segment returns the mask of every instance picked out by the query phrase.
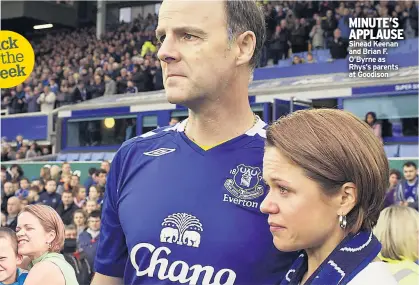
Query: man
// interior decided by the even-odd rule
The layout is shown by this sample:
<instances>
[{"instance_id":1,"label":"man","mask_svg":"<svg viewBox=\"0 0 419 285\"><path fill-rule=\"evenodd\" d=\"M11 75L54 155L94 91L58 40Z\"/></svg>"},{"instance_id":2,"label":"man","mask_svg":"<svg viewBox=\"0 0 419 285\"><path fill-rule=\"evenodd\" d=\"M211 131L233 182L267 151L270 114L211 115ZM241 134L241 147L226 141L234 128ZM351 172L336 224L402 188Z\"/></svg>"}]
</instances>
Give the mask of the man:
<instances>
[{"instance_id":1,"label":"man","mask_svg":"<svg viewBox=\"0 0 419 285\"><path fill-rule=\"evenodd\" d=\"M14 196L15 196L15 192L13 188L13 184L11 182L7 182L5 183L4 184L4 196L2 199L1 207L1 211L4 211L4 213L7 209L7 205L8 199Z\"/></svg>"},{"instance_id":2,"label":"man","mask_svg":"<svg viewBox=\"0 0 419 285\"><path fill-rule=\"evenodd\" d=\"M97 181L97 186L99 186L101 188L102 192L106 192L105 191L107 176L107 171L104 169L100 169L96 171Z\"/></svg>"},{"instance_id":3,"label":"man","mask_svg":"<svg viewBox=\"0 0 419 285\"><path fill-rule=\"evenodd\" d=\"M100 228L101 224L101 215L100 211L96 210L91 212L88 219L88 229L80 234L79 239L79 245L80 251L84 252L91 267L93 268L95 256L96 256L97 247L99 239Z\"/></svg>"},{"instance_id":4,"label":"man","mask_svg":"<svg viewBox=\"0 0 419 285\"><path fill-rule=\"evenodd\" d=\"M396 198L399 203L403 205L412 207L418 210L418 182L417 167L414 162L409 161L404 164L403 169L404 180L401 181L396 189Z\"/></svg>"},{"instance_id":5,"label":"man","mask_svg":"<svg viewBox=\"0 0 419 285\"><path fill-rule=\"evenodd\" d=\"M264 39L265 27L263 15L254 1L179 1L165 0L161 5L156 36L162 43L158 56L162 63L165 90L169 102L189 107L189 118L175 126L162 128L125 142L113 159L110 172L107 177L107 186L103 207L102 225L95 263L96 273L92 285L125 284L274 284L282 280L295 257L294 253L281 253L272 247L272 237L267 226L267 217L259 212L259 206L266 193L261 174L266 124L253 114L248 101L248 85L254 68L258 62Z\"/></svg>"},{"instance_id":6,"label":"man","mask_svg":"<svg viewBox=\"0 0 419 285\"><path fill-rule=\"evenodd\" d=\"M74 203L74 200L73 193L69 191L64 191L62 194L61 198L62 202L58 206L56 210L57 212L60 216L62 220L65 225L69 225L72 224L73 220L73 215L76 210L79 209Z\"/></svg>"},{"instance_id":7,"label":"man","mask_svg":"<svg viewBox=\"0 0 419 285\"><path fill-rule=\"evenodd\" d=\"M21 209L21 201L16 197L12 197L8 199L7 206L7 214L6 227L7 227L15 231L16 230L17 222L17 217Z\"/></svg>"}]
</instances>

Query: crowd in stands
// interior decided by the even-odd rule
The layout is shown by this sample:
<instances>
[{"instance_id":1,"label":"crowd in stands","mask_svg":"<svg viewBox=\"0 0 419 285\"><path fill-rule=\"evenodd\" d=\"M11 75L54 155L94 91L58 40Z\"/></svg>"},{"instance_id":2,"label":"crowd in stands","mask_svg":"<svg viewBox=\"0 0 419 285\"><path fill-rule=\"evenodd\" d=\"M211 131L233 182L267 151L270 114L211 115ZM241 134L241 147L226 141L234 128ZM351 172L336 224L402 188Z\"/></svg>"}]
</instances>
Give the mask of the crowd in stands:
<instances>
[{"instance_id":1,"label":"crowd in stands","mask_svg":"<svg viewBox=\"0 0 419 285\"><path fill-rule=\"evenodd\" d=\"M316 50L330 49L331 59L339 59L346 58L348 51L348 42L350 34L349 18L369 18L378 17L382 18L397 17L406 39L418 37L418 10L415 2L411 1L299 1L272 1L264 5L265 18L267 25L267 38L260 66L266 66L271 58L276 65L280 59L287 59L294 53L292 64L309 63L314 63L313 54ZM305 53L307 58L301 58L300 54L308 51L312 53Z\"/></svg>"},{"instance_id":2,"label":"crowd in stands","mask_svg":"<svg viewBox=\"0 0 419 285\"><path fill-rule=\"evenodd\" d=\"M89 176L86 181L80 181L80 171L72 171L70 163L64 163L60 166L54 165L46 165L41 168L39 177L30 179L25 177L21 167L15 164L8 168L2 167L1 172L1 226L15 230L17 225L17 216L25 205L32 204L40 204L47 205L55 209L62 219L65 226L65 241L63 251L68 262L77 267L76 273L80 284L89 284L92 276L97 244L99 238L101 217L101 208L106 185L106 178L110 168L110 162L103 161L99 169L89 168Z\"/></svg>"},{"instance_id":3,"label":"crowd in stands","mask_svg":"<svg viewBox=\"0 0 419 285\"><path fill-rule=\"evenodd\" d=\"M8 109L8 114L43 111L48 112L55 108L88 100L103 96L111 96L115 94L132 93L163 89L162 69L156 55L159 45L155 38L155 30L158 16L149 14L145 19L140 15L130 23L121 23L116 26L108 27L106 32L100 39L96 39L96 31L94 27L81 29L71 32L50 32L41 39L32 42L36 56L36 65L31 75L24 83L12 89L1 89L1 109ZM282 59L292 58L292 64L317 63L317 51L328 51L327 56L333 59L345 58L348 53L349 17L398 17L406 39L418 37L418 10L414 1L341 1L260 1L265 15L267 35L259 67L264 67L272 63L276 65Z\"/></svg>"},{"instance_id":4,"label":"crowd in stands","mask_svg":"<svg viewBox=\"0 0 419 285\"><path fill-rule=\"evenodd\" d=\"M45 35L42 39L31 42L35 52L36 63L33 71L28 79L23 83L12 89L1 89L2 108L8 108L8 113L13 114L29 112L49 112L58 107L81 102L103 96L111 96L117 94L142 92L163 89L162 69L159 62L156 58L157 44L155 37L156 16L150 15L144 19L140 16L131 23L122 23L111 31L106 32L100 39L96 39L96 31L94 27L86 28L71 32L52 32Z\"/></svg>"},{"instance_id":5,"label":"crowd in stands","mask_svg":"<svg viewBox=\"0 0 419 285\"><path fill-rule=\"evenodd\" d=\"M38 145L35 141L33 142L28 142L20 135L18 135L15 142L17 146L12 146L12 144L4 139L2 139L1 144L1 161L5 162L6 161L10 161L24 159L30 159L42 156L51 154L50 146L42 146Z\"/></svg>"}]
</instances>

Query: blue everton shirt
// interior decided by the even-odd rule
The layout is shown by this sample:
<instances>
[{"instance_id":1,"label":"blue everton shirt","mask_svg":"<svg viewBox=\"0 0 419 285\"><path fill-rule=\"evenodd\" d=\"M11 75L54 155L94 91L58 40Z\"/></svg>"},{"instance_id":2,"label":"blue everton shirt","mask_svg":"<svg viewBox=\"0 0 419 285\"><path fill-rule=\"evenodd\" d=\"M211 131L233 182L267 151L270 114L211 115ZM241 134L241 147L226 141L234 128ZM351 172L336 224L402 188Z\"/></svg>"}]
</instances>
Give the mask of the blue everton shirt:
<instances>
[{"instance_id":1,"label":"blue everton shirt","mask_svg":"<svg viewBox=\"0 0 419 285\"><path fill-rule=\"evenodd\" d=\"M280 282L296 257L295 253L281 253L274 247L266 216L258 210L266 192L262 179L262 163L266 123L260 121L243 135L208 150L204 151L184 134L185 121L172 127L161 128L125 142L115 156L107 180L100 237L95 264L97 273L124 279L124 284L274 284Z\"/></svg>"}]
</instances>

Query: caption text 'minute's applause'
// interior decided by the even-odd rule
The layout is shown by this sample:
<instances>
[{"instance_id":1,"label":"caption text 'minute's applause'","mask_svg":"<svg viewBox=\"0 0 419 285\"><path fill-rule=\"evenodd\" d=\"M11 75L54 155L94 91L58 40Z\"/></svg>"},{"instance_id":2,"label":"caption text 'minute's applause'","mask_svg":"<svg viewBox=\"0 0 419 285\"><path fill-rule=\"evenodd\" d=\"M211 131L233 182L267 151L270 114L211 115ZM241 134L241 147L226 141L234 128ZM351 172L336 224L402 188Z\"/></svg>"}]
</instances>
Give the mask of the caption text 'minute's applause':
<instances>
[{"instance_id":1,"label":"caption text 'minute's applause'","mask_svg":"<svg viewBox=\"0 0 419 285\"><path fill-rule=\"evenodd\" d=\"M349 45L349 77L363 77L376 78L389 77L389 72L399 70L398 64L386 64L386 56L391 48L398 48L398 40L404 40L403 29L399 29L400 24L397 18L351 18L348 25L351 29Z\"/></svg>"}]
</instances>

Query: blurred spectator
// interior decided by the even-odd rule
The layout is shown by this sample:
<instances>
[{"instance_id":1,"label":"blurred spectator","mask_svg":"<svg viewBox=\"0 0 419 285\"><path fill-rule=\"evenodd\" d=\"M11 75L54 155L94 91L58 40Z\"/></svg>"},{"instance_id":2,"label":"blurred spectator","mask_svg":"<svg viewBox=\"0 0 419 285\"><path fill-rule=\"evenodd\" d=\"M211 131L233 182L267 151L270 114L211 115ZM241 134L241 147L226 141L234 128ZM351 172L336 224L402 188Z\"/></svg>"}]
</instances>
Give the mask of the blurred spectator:
<instances>
[{"instance_id":1,"label":"blurred spectator","mask_svg":"<svg viewBox=\"0 0 419 285\"><path fill-rule=\"evenodd\" d=\"M98 210L99 207L98 206L97 202L93 200L90 200L86 201L85 211L89 214L96 210Z\"/></svg>"},{"instance_id":2,"label":"blurred spectator","mask_svg":"<svg viewBox=\"0 0 419 285\"><path fill-rule=\"evenodd\" d=\"M102 192L104 193L106 188L107 171L103 169L99 169L96 173L97 179L97 186L99 186L100 187Z\"/></svg>"},{"instance_id":3,"label":"blurred spectator","mask_svg":"<svg viewBox=\"0 0 419 285\"><path fill-rule=\"evenodd\" d=\"M61 177L61 179L58 184L56 192L59 194L61 194L65 191L72 191L71 180L72 175L70 174L71 175L66 174L62 174Z\"/></svg>"},{"instance_id":4,"label":"blurred spectator","mask_svg":"<svg viewBox=\"0 0 419 285\"><path fill-rule=\"evenodd\" d=\"M328 10L324 19L323 17L322 24L322 30L324 31L324 35L326 43L330 42L333 40L334 36L334 32L337 27L337 22L335 18L333 16L333 12L332 10ZM330 46L331 45L327 46L330 47Z\"/></svg>"},{"instance_id":5,"label":"blurred spectator","mask_svg":"<svg viewBox=\"0 0 419 285\"><path fill-rule=\"evenodd\" d=\"M312 49L323 49L325 45L324 36L324 32L321 25L321 19L319 18L316 19L316 24L313 26L309 35L309 36L311 40Z\"/></svg>"},{"instance_id":6,"label":"blurred spectator","mask_svg":"<svg viewBox=\"0 0 419 285\"><path fill-rule=\"evenodd\" d=\"M16 230L17 222L17 217L21 209L21 201L16 197L11 197L8 199L7 206L7 214L6 227L13 229L11 230Z\"/></svg>"},{"instance_id":7,"label":"blurred spectator","mask_svg":"<svg viewBox=\"0 0 419 285\"><path fill-rule=\"evenodd\" d=\"M302 60L299 56L295 55L294 55L292 63L293 65L302 64Z\"/></svg>"},{"instance_id":8,"label":"blurred spectator","mask_svg":"<svg viewBox=\"0 0 419 285\"><path fill-rule=\"evenodd\" d=\"M73 190L74 202L75 205L80 208L83 208L86 202L86 197L87 197L86 193L86 189L83 187L74 186L72 190Z\"/></svg>"},{"instance_id":9,"label":"blurred spectator","mask_svg":"<svg viewBox=\"0 0 419 285\"><path fill-rule=\"evenodd\" d=\"M40 192L39 187L34 185L29 188L29 193L27 199L30 205L31 204L37 204L41 203L39 194Z\"/></svg>"},{"instance_id":10,"label":"blurred spectator","mask_svg":"<svg viewBox=\"0 0 419 285\"><path fill-rule=\"evenodd\" d=\"M105 160L101 162L101 164L100 168L103 169L108 173L109 173L111 164L110 163L109 161Z\"/></svg>"},{"instance_id":11,"label":"blurred spectator","mask_svg":"<svg viewBox=\"0 0 419 285\"><path fill-rule=\"evenodd\" d=\"M302 25L300 19L296 18L295 21L293 29L291 31L291 40L292 52L294 53L298 53L302 52L307 51L306 36L306 31L305 26Z\"/></svg>"},{"instance_id":12,"label":"blurred spectator","mask_svg":"<svg viewBox=\"0 0 419 285\"><path fill-rule=\"evenodd\" d=\"M131 80L130 79L127 83L127 87L124 93L137 93L138 91L137 86L136 88Z\"/></svg>"},{"instance_id":13,"label":"blurred spectator","mask_svg":"<svg viewBox=\"0 0 419 285\"><path fill-rule=\"evenodd\" d=\"M79 209L75 211L73 215L73 223L76 227L77 231L77 239L79 238L80 234L84 231L85 231L87 223L87 219L86 212L81 209Z\"/></svg>"},{"instance_id":14,"label":"blurred spectator","mask_svg":"<svg viewBox=\"0 0 419 285\"><path fill-rule=\"evenodd\" d=\"M403 169L403 174L404 178L399 184L396 191L396 196L398 201L403 205L415 208L417 211L418 207L418 180L417 167L415 163L411 161L409 161L404 164Z\"/></svg>"},{"instance_id":15,"label":"blurred spectator","mask_svg":"<svg viewBox=\"0 0 419 285\"><path fill-rule=\"evenodd\" d=\"M312 53L308 52L310 53L307 53L307 56L306 63L316 63L316 61L313 57Z\"/></svg>"},{"instance_id":16,"label":"blurred spectator","mask_svg":"<svg viewBox=\"0 0 419 285\"><path fill-rule=\"evenodd\" d=\"M401 174L398 170L394 169L392 169L390 170L389 181L389 187L385 197L384 206L384 208L388 207L396 203L396 190L399 183L399 181L401 178Z\"/></svg>"},{"instance_id":17,"label":"blurred spectator","mask_svg":"<svg viewBox=\"0 0 419 285\"><path fill-rule=\"evenodd\" d=\"M37 103L40 104L40 108L41 112L45 112L47 113L51 112L54 108L55 103L56 99L56 94L51 91L49 87L50 86L45 86L43 90L45 91L39 96L38 100L37 98Z\"/></svg>"},{"instance_id":18,"label":"blurred spectator","mask_svg":"<svg viewBox=\"0 0 419 285\"><path fill-rule=\"evenodd\" d=\"M348 42L341 37L341 33L339 29L336 29L333 34L334 36L333 40L329 42L330 52L333 59L345 59L348 54Z\"/></svg>"},{"instance_id":19,"label":"blurred spectator","mask_svg":"<svg viewBox=\"0 0 419 285\"><path fill-rule=\"evenodd\" d=\"M26 157L24 158L28 159L36 157L40 155L39 151L37 151L38 146L37 145L35 142L30 145L30 149L26 152Z\"/></svg>"},{"instance_id":20,"label":"blurred spectator","mask_svg":"<svg viewBox=\"0 0 419 285\"><path fill-rule=\"evenodd\" d=\"M18 181L23 177L24 173L20 165L16 164L13 164L7 171L6 175L8 176L8 181Z\"/></svg>"},{"instance_id":21,"label":"blurred spectator","mask_svg":"<svg viewBox=\"0 0 419 285\"><path fill-rule=\"evenodd\" d=\"M61 167L61 175L67 175L71 176L72 173L71 166L68 162L64 162Z\"/></svg>"},{"instance_id":22,"label":"blurred spectator","mask_svg":"<svg viewBox=\"0 0 419 285\"><path fill-rule=\"evenodd\" d=\"M365 121L372 129L376 137L380 139L382 142L382 128L381 124L377 121L376 113L374 112L368 112L365 117Z\"/></svg>"},{"instance_id":23,"label":"blurred spectator","mask_svg":"<svg viewBox=\"0 0 419 285\"><path fill-rule=\"evenodd\" d=\"M89 196L87 197L87 201L94 201L99 205L101 205L103 201L103 199L101 187L97 186L91 186L89 190Z\"/></svg>"},{"instance_id":24,"label":"blurred spectator","mask_svg":"<svg viewBox=\"0 0 419 285\"><path fill-rule=\"evenodd\" d=\"M73 193L69 191L64 191L62 194L61 198L61 202L58 206L56 210L62 219L64 224L67 225L71 224L73 220L73 215L76 210L79 209L74 203L74 200Z\"/></svg>"},{"instance_id":25,"label":"blurred spectator","mask_svg":"<svg viewBox=\"0 0 419 285\"><path fill-rule=\"evenodd\" d=\"M116 91L117 91L116 87L116 83L111 77L109 74L105 74L105 90L104 95L113 95L117 94Z\"/></svg>"},{"instance_id":26,"label":"blurred spectator","mask_svg":"<svg viewBox=\"0 0 419 285\"><path fill-rule=\"evenodd\" d=\"M286 20L282 20L278 26L277 26L270 45L271 53L270 57L274 59L273 60L274 65L278 64L278 60L280 60L288 58L288 53L290 42L291 37L289 32L286 26Z\"/></svg>"},{"instance_id":27,"label":"blurred spectator","mask_svg":"<svg viewBox=\"0 0 419 285\"><path fill-rule=\"evenodd\" d=\"M40 201L45 205L47 205L53 208L53 209L57 209L58 206L61 202L61 195L59 195L56 191L57 186L55 181L51 179L47 181L45 186L46 190L45 192L40 193Z\"/></svg>"},{"instance_id":28,"label":"blurred spectator","mask_svg":"<svg viewBox=\"0 0 419 285\"><path fill-rule=\"evenodd\" d=\"M402 15L404 23L403 27L405 32L405 38L413 38L418 37L418 9L416 5L417 4L412 1L405 1L406 8Z\"/></svg>"},{"instance_id":29,"label":"blurred spectator","mask_svg":"<svg viewBox=\"0 0 419 285\"><path fill-rule=\"evenodd\" d=\"M29 185L30 187L29 180L26 178L22 178L19 183L20 183L20 188L17 192L16 190L15 196L22 200L23 199L24 199L28 196L29 192Z\"/></svg>"},{"instance_id":30,"label":"blurred spectator","mask_svg":"<svg viewBox=\"0 0 419 285\"><path fill-rule=\"evenodd\" d=\"M2 197L1 210L2 212L6 212L7 210L7 205L9 198L13 197L15 196L15 192L13 188L13 186L11 182L6 182L3 187L4 189L4 196Z\"/></svg>"},{"instance_id":31,"label":"blurred spectator","mask_svg":"<svg viewBox=\"0 0 419 285\"><path fill-rule=\"evenodd\" d=\"M99 237L101 222L101 215L99 211L92 211L89 216L88 221L88 229L80 234L79 239L79 244L80 250L84 252L92 268L94 268L94 260L96 255L97 245L99 241Z\"/></svg>"},{"instance_id":32,"label":"blurred spectator","mask_svg":"<svg viewBox=\"0 0 419 285\"><path fill-rule=\"evenodd\" d=\"M95 174L96 176L96 170L97 172L96 168L92 168L94 167L90 168L89 168L88 172L88 176L85 182L84 181L84 186L87 191L90 187L92 185L95 183L94 178ZM88 192L87 193L88 195Z\"/></svg>"},{"instance_id":33,"label":"blurred spectator","mask_svg":"<svg viewBox=\"0 0 419 285\"><path fill-rule=\"evenodd\" d=\"M28 92L25 96L27 104L27 111L30 112L39 112L40 110L40 106L38 102L38 100L40 96L41 93L38 87L35 87L33 91L32 90Z\"/></svg>"},{"instance_id":34,"label":"blurred spectator","mask_svg":"<svg viewBox=\"0 0 419 285\"><path fill-rule=\"evenodd\" d=\"M385 209L381 212L376 226L374 230L374 234L382 244L382 249L379 257L388 265L396 280L401 285L405 285L418 284L419 280L419 265L416 263L418 259L418 242L419 220L419 213L412 208L394 205Z\"/></svg>"}]
</instances>

